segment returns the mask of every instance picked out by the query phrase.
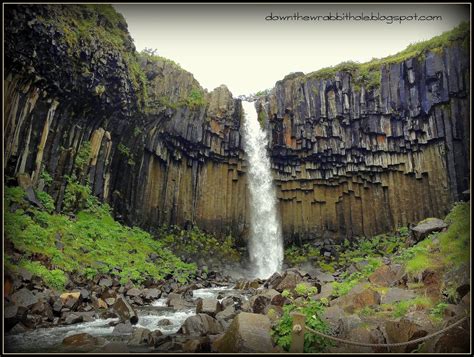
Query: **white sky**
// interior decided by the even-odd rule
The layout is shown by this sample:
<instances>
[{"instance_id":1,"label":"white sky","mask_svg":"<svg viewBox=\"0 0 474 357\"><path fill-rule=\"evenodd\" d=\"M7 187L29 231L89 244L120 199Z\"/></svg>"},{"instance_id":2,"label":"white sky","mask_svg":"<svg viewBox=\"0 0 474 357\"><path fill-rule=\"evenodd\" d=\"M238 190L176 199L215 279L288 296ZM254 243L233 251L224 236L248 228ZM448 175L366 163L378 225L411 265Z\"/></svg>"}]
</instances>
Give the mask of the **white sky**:
<instances>
[{"instance_id":1,"label":"white sky","mask_svg":"<svg viewBox=\"0 0 474 357\"><path fill-rule=\"evenodd\" d=\"M365 62L375 57L384 57L402 50L411 43L428 39L452 28L464 20L470 20L470 9L469 5L401 4L386 5L376 4L361 5L327 4L197 4L115 4L115 8L124 15L138 51L148 48L157 49L157 54L173 60L192 73L202 86L210 91L224 83L234 95L254 93L260 90L273 87L275 82L291 72L301 71L307 73L348 60ZM388 24L383 21L376 22L346 21L266 21L265 17L271 13L281 15L293 15L297 11L301 16L350 13L354 16L371 13L385 15L441 15L442 21L416 21Z\"/></svg>"}]
</instances>

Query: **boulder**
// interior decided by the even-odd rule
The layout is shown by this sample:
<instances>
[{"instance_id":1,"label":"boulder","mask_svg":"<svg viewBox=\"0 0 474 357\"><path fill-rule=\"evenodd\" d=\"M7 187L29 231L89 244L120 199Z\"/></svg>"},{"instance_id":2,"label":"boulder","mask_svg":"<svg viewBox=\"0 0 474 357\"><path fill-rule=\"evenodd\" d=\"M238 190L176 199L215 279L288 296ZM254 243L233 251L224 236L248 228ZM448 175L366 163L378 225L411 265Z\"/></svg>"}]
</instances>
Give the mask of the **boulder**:
<instances>
[{"instance_id":1,"label":"boulder","mask_svg":"<svg viewBox=\"0 0 474 357\"><path fill-rule=\"evenodd\" d=\"M77 291L79 292L67 292L60 295L60 299L63 307L65 307L73 311L78 307L82 300L81 293L81 292Z\"/></svg>"},{"instance_id":2,"label":"boulder","mask_svg":"<svg viewBox=\"0 0 474 357\"><path fill-rule=\"evenodd\" d=\"M460 326L452 328L441 335L434 338L431 342L433 347L429 352L440 353L469 353L470 349L470 332L469 323L466 319ZM443 327L448 326L457 321L458 321L459 317L455 317L455 318L448 320Z\"/></svg>"},{"instance_id":3,"label":"boulder","mask_svg":"<svg viewBox=\"0 0 474 357\"><path fill-rule=\"evenodd\" d=\"M30 290L26 288L23 288L12 294L10 300L18 306L22 306L23 307L28 308L35 304L39 301L38 297L33 294Z\"/></svg>"},{"instance_id":4,"label":"boulder","mask_svg":"<svg viewBox=\"0 0 474 357\"><path fill-rule=\"evenodd\" d=\"M399 320L389 320L385 322L385 329L388 343L394 343L405 342L426 336L432 331L433 327L431 322L427 316L420 311L416 311L409 314L405 317ZM391 348L391 352L402 353L408 353L416 349L420 345L415 343L409 345Z\"/></svg>"},{"instance_id":5,"label":"boulder","mask_svg":"<svg viewBox=\"0 0 474 357\"><path fill-rule=\"evenodd\" d=\"M376 269L368 278L371 283L380 286L387 287L395 285L399 281L403 278L404 272L403 266L398 264L394 264L392 265L383 265Z\"/></svg>"},{"instance_id":6,"label":"boulder","mask_svg":"<svg viewBox=\"0 0 474 357\"><path fill-rule=\"evenodd\" d=\"M83 322L83 316L80 315L74 312L64 312L61 317L61 319L65 325L69 325Z\"/></svg>"},{"instance_id":7,"label":"boulder","mask_svg":"<svg viewBox=\"0 0 474 357\"><path fill-rule=\"evenodd\" d=\"M126 344L122 342L112 341L107 344L102 348L101 352L110 354L113 353L128 353L130 352L128 348L127 344Z\"/></svg>"},{"instance_id":8,"label":"boulder","mask_svg":"<svg viewBox=\"0 0 474 357\"><path fill-rule=\"evenodd\" d=\"M41 316L48 321L53 321L54 317L53 311L49 303L48 303L44 301L40 301L35 304L31 306L30 311L33 314L39 315Z\"/></svg>"},{"instance_id":9,"label":"boulder","mask_svg":"<svg viewBox=\"0 0 474 357\"><path fill-rule=\"evenodd\" d=\"M283 278L276 288L274 289L280 292L284 290L294 290L297 284L301 282L302 281L302 277L297 273L291 271L287 271L283 277Z\"/></svg>"},{"instance_id":10,"label":"boulder","mask_svg":"<svg viewBox=\"0 0 474 357\"><path fill-rule=\"evenodd\" d=\"M211 349L210 340L208 336L203 336L205 337L201 337L187 340L183 345L183 352L188 353L207 353L211 352Z\"/></svg>"},{"instance_id":11,"label":"boulder","mask_svg":"<svg viewBox=\"0 0 474 357\"><path fill-rule=\"evenodd\" d=\"M269 318L265 315L242 312L236 316L223 336L214 341L213 345L213 349L221 353L258 353L271 352L273 349L271 334L271 324Z\"/></svg>"},{"instance_id":12,"label":"boulder","mask_svg":"<svg viewBox=\"0 0 474 357\"><path fill-rule=\"evenodd\" d=\"M274 288L283 280L283 276L281 275L277 272L276 271L273 275L268 278L264 284L265 287L270 288Z\"/></svg>"},{"instance_id":13,"label":"boulder","mask_svg":"<svg viewBox=\"0 0 474 357\"><path fill-rule=\"evenodd\" d=\"M259 314L263 314L267 306L270 305L270 301L271 301L269 297L264 295L255 295L257 296L252 296L250 299L250 305L253 313Z\"/></svg>"},{"instance_id":14,"label":"boulder","mask_svg":"<svg viewBox=\"0 0 474 357\"><path fill-rule=\"evenodd\" d=\"M105 343L105 339L99 337L95 337L87 333L80 333L63 338L62 344L65 348L67 352L89 352L95 349L101 345Z\"/></svg>"},{"instance_id":15,"label":"boulder","mask_svg":"<svg viewBox=\"0 0 474 357\"><path fill-rule=\"evenodd\" d=\"M349 330L346 334L351 341L364 343L369 344L385 344L385 339L383 333L377 328L366 326L360 325ZM350 345L346 347L346 352L354 353L358 353L389 352L387 348L381 347L371 347Z\"/></svg>"},{"instance_id":16,"label":"boulder","mask_svg":"<svg viewBox=\"0 0 474 357\"><path fill-rule=\"evenodd\" d=\"M340 306L347 312L352 313L356 310L360 309L367 306L378 305L381 299L380 294L376 291L372 289L364 283L360 283L348 292L348 294L331 301L330 304L332 306Z\"/></svg>"},{"instance_id":17,"label":"boulder","mask_svg":"<svg viewBox=\"0 0 474 357\"><path fill-rule=\"evenodd\" d=\"M174 308L175 310L179 310L193 307L195 305L194 304L185 300L181 294L171 293L168 296L166 304L170 307Z\"/></svg>"},{"instance_id":18,"label":"boulder","mask_svg":"<svg viewBox=\"0 0 474 357\"><path fill-rule=\"evenodd\" d=\"M133 332L133 328L132 324L128 321L121 323L116 324L112 332L112 335L128 335L132 333Z\"/></svg>"},{"instance_id":19,"label":"boulder","mask_svg":"<svg viewBox=\"0 0 474 357\"><path fill-rule=\"evenodd\" d=\"M413 291L399 288L389 288L386 293L381 296L381 304L390 304L398 302L415 298L417 295Z\"/></svg>"},{"instance_id":20,"label":"boulder","mask_svg":"<svg viewBox=\"0 0 474 357\"><path fill-rule=\"evenodd\" d=\"M205 298L203 299L198 299L196 308L196 312L197 314L201 313L205 313L213 317L217 316L215 315L222 310L222 307L220 303L217 299L211 298Z\"/></svg>"},{"instance_id":21,"label":"boulder","mask_svg":"<svg viewBox=\"0 0 474 357\"><path fill-rule=\"evenodd\" d=\"M121 296L119 296L113 306L114 311L118 314L122 322L123 321L130 321L131 324L136 324L138 321L138 317L135 311L127 301Z\"/></svg>"},{"instance_id":22,"label":"boulder","mask_svg":"<svg viewBox=\"0 0 474 357\"><path fill-rule=\"evenodd\" d=\"M142 293L142 291L136 288L131 288L133 289L129 289L126 293L127 296L133 297L137 297L141 295Z\"/></svg>"},{"instance_id":23,"label":"boulder","mask_svg":"<svg viewBox=\"0 0 474 357\"><path fill-rule=\"evenodd\" d=\"M158 321L157 326L168 326L172 325L172 322L168 319L164 318L166 319L162 319Z\"/></svg>"},{"instance_id":24,"label":"boulder","mask_svg":"<svg viewBox=\"0 0 474 357\"><path fill-rule=\"evenodd\" d=\"M129 340L127 344L127 345L132 346L136 346L145 345L154 346L155 344L156 338L162 335L162 333L158 330L157 330L153 332L145 328L141 328L141 327L135 330Z\"/></svg>"},{"instance_id":25,"label":"boulder","mask_svg":"<svg viewBox=\"0 0 474 357\"><path fill-rule=\"evenodd\" d=\"M414 238L417 242L422 240L427 237L430 233L437 232L447 228L447 224L443 220L436 218L428 218L416 224L416 226L411 228L412 233Z\"/></svg>"},{"instance_id":26,"label":"boulder","mask_svg":"<svg viewBox=\"0 0 474 357\"><path fill-rule=\"evenodd\" d=\"M235 317L236 313L235 309L233 306L229 306L215 315L216 319L221 322L223 319L223 321L227 321Z\"/></svg>"},{"instance_id":27,"label":"boulder","mask_svg":"<svg viewBox=\"0 0 474 357\"><path fill-rule=\"evenodd\" d=\"M144 289L143 294L143 298L148 301L154 300L160 298L161 295L161 291L158 289L154 288L150 288L148 289Z\"/></svg>"},{"instance_id":28,"label":"boulder","mask_svg":"<svg viewBox=\"0 0 474 357\"><path fill-rule=\"evenodd\" d=\"M98 285L102 287L106 287L107 288L112 287L113 283L112 279L108 278L103 278L99 281Z\"/></svg>"},{"instance_id":29,"label":"boulder","mask_svg":"<svg viewBox=\"0 0 474 357\"><path fill-rule=\"evenodd\" d=\"M318 299L319 300L324 298L325 299L329 299L333 292L333 285L332 283L328 283L323 285L322 284L320 292L314 296L314 299Z\"/></svg>"},{"instance_id":30,"label":"boulder","mask_svg":"<svg viewBox=\"0 0 474 357\"><path fill-rule=\"evenodd\" d=\"M223 333L223 329L220 323L214 318L209 315L200 313L196 315L188 317L180 328L180 332L186 335L194 335L201 336Z\"/></svg>"}]
</instances>

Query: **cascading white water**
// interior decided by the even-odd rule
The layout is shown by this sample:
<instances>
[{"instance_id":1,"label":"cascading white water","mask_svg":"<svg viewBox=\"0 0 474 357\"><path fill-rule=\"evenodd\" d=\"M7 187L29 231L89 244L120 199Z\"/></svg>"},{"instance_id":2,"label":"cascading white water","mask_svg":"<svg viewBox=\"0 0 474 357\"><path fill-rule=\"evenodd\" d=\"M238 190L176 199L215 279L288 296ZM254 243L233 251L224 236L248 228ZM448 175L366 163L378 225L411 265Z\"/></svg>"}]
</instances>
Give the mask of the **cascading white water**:
<instances>
[{"instance_id":1,"label":"cascading white water","mask_svg":"<svg viewBox=\"0 0 474 357\"><path fill-rule=\"evenodd\" d=\"M273 184L270 161L266 151L268 143L267 137L260 125L254 103L243 101L242 103L245 114L243 129L244 146L248 160L248 182L250 194L250 229L249 250L252 274L256 277L267 278L273 273L281 270L283 259L283 248L281 226L278 218L276 194Z\"/></svg>"}]
</instances>

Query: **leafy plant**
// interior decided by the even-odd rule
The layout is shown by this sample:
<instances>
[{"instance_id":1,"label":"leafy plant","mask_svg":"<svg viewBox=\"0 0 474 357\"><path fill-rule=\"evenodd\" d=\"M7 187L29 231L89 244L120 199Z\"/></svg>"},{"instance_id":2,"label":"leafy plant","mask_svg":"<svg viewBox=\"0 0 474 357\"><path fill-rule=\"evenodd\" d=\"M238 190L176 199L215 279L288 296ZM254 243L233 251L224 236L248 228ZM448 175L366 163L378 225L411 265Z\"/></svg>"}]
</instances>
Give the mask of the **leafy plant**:
<instances>
[{"instance_id":1,"label":"leafy plant","mask_svg":"<svg viewBox=\"0 0 474 357\"><path fill-rule=\"evenodd\" d=\"M286 351L288 351L291 345L292 329L292 312L298 312L305 315L305 325L313 329L325 333L329 333L329 327L325 321L322 318L325 306L321 301L308 299L304 300L302 306L296 306L293 302L293 298L291 294L288 290L284 291L286 297L289 297L292 303L283 306L283 314L277 324L273 327L272 334L274 341ZM312 353L325 351L328 347L332 345L328 340L310 332L306 332L304 336L304 352Z\"/></svg>"}]
</instances>

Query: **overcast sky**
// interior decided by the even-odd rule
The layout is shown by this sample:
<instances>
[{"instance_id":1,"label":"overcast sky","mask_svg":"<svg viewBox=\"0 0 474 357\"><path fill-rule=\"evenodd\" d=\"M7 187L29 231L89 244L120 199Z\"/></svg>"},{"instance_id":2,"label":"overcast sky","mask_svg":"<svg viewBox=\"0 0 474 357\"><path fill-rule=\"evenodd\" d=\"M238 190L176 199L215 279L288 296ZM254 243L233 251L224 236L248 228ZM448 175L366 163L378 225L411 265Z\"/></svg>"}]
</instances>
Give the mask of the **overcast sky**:
<instances>
[{"instance_id":1,"label":"overcast sky","mask_svg":"<svg viewBox=\"0 0 474 357\"><path fill-rule=\"evenodd\" d=\"M192 73L202 86L210 91L221 84L227 85L234 95L254 93L260 90L273 87L275 82L291 72L301 71L307 73L348 60L364 62L376 57L384 57L402 50L410 43L428 39L454 27L464 20L469 20L470 8L466 5L444 5L424 4L414 5L398 4L394 5L294 4L139 4L118 4L114 7L124 15L138 51L146 47L157 49L157 54L173 60ZM355 16L377 14L388 17L386 21L360 21L356 20L318 21L291 20L281 21L266 21L268 15L292 16L296 13L302 16L348 15ZM441 16L442 20L428 21L407 21L388 24L390 15L413 16Z\"/></svg>"}]
</instances>

